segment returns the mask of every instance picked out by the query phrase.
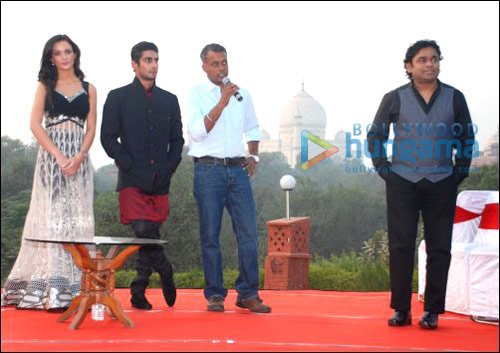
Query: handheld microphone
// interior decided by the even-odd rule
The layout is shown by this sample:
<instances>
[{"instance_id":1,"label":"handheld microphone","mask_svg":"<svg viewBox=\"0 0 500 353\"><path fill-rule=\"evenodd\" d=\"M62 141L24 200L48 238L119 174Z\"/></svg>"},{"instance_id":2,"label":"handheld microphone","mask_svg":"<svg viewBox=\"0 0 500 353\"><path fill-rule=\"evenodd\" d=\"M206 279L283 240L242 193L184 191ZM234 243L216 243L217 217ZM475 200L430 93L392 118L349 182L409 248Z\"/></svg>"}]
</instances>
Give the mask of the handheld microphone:
<instances>
[{"instance_id":1,"label":"handheld microphone","mask_svg":"<svg viewBox=\"0 0 500 353\"><path fill-rule=\"evenodd\" d=\"M240 103L243 99L243 98L239 92L237 90L234 94L234 96ZM227 77L225 77L222 79L222 83L225 85L229 85L231 82L229 78Z\"/></svg>"}]
</instances>

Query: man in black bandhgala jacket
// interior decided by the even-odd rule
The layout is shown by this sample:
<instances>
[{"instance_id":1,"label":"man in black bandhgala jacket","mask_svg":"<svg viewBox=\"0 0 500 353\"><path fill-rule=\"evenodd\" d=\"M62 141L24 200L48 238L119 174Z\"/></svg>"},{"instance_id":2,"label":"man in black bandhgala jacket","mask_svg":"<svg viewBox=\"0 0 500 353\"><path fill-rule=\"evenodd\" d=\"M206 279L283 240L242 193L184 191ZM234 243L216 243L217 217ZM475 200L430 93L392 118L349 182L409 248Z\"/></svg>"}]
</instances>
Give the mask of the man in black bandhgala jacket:
<instances>
[{"instance_id":1,"label":"man in black bandhgala jacket","mask_svg":"<svg viewBox=\"0 0 500 353\"><path fill-rule=\"evenodd\" d=\"M132 84L110 91L104 106L101 133L101 142L107 154L114 159L119 171L117 189L119 193L120 216L122 224L130 224L136 236L140 238L160 239L160 225L166 220L169 213L169 188L171 178L181 160L181 154L184 143L179 104L176 96L156 86L155 81L158 69L158 49L155 44L148 42L140 42L133 47L131 52L132 64L136 76ZM136 261L137 276L131 284L131 304L136 308L150 310L153 306L146 300L145 293L151 275L154 270L159 273L162 284L163 293L168 306L173 306L176 298L176 290L173 279L173 268L164 253L163 245L144 245L139 251Z\"/></svg>"}]
</instances>

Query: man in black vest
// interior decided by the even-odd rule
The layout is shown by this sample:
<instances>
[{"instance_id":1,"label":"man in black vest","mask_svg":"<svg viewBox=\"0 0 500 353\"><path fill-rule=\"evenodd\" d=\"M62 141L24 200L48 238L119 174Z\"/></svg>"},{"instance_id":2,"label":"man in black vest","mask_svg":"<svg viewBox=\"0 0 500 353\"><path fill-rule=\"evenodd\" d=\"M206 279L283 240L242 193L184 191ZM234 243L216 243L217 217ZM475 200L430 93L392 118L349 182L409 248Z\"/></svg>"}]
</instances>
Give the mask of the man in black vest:
<instances>
[{"instance_id":1,"label":"man in black vest","mask_svg":"<svg viewBox=\"0 0 500 353\"><path fill-rule=\"evenodd\" d=\"M463 93L437 79L442 58L440 49L436 42L431 40L420 40L407 49L404 66L411 82L388 93L384 96L368 135L369 148L374 166L386 183L391 287L391 306L396 312L388 321L389 326L403 326L411 324L411 292L416 238L420 211L422 214L427 255L427 273L425 295L424 314L420 321L420 327L434 330L438 325L438 315L444 312L448 271L451 257L451 238L458 185L467 177L475 145L473 128L468 108ZM388 141L390 124L393 124L394 136L392 162L388 161L384 144Z\"/></svg>"},{"instance_id":2,"label":"man in black vest","mask_svg":"<svg viewBox=\"0 0 500 353\"><path fill-rule=\"evenodd\" d=\"M107 154L114 159L119 171L117 189L119 197L121 220L122 224L131 224L136 237L159 239L161 225L167 218L169 211L169 189L171 177L180 162L184 141L182 135L182 127L179 104L176 96L156 86L155 81L158 69L158 49L155 44L148 42L139 42L131 50L132 66L136 76L132 84L110 91L104 106L101 133L101 142ZM144 245L139 251L136 261L137 276L131 284L131 304L136 308L150 310L152 306L145 297L145 291L153 271L158 272L162 283L163 294L168 305L173 307L176 297L176 289L174 284L172 266L165 256L163 246L157 245Z\"/></svg>"}]
</instances>

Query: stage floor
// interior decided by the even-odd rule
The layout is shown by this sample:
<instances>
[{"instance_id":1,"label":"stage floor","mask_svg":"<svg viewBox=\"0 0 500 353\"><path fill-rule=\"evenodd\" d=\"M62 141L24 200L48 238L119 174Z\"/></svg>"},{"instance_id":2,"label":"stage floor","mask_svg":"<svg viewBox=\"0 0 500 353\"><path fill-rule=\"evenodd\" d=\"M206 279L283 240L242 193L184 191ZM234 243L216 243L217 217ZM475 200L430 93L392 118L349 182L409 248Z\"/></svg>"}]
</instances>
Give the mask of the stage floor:
<instances>
[{"instance_id":1,"label":"stage floor","mask_svg":"<svg viewBox=\"0 0 500 353\"><path fill-rule=\"evenodd\" d=\"M92 321L89 314L78 330L69 330L70 318L65 324L55 321L60 314L37 311L17 310L11 307L2 308L1 319L1 351L218 351L475 351L499 351L499 326L476 323L467 316L449 313L440 316L438 329L434 331L422 330L418 324L424 305L413 298L413 325L404 327L388 327L387 320L392 314L389 304L389 292L378 292L292 291L260 291L260 295L273 309L272 314L255 314L235 306L236 293L231 289L225 303L226 311L222 313L206 312L206 303L201 289L178 289L177 302L173 308L167 308L160 289L151 289L147 291L148 300L153 304L153 311L143 311L130 307L129 289L117 289L115 293L122 304L126 313L135 324L135 328L127 328L119 322L106 316L105 321Z\"/></svg>"}]
</instances>

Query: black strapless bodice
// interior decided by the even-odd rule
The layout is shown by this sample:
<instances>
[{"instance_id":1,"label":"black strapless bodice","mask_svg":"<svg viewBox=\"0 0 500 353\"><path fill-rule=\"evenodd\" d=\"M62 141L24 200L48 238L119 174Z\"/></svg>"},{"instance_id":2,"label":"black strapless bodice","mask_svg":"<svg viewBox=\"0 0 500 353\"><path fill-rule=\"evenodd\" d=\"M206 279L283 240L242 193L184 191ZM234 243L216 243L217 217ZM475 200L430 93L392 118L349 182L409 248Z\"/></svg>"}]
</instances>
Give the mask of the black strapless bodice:
<instances>
[{"instance_id":1,"label":"black strapless bodice","mask_svg":"<svg viewBox=\"0 0 500 353\"><path fill-rule=\"evenodd\" d=\"M50 102L47 96L45 102L46 120L46 127L48 127L62 123L62 122L70 120L82 126L87 116L90 109L88 90L89 85L86 81L82 81L83 89L71 97L67 97L55 90L52 93L52 105Z\"/></svg>"}]
</instances>

